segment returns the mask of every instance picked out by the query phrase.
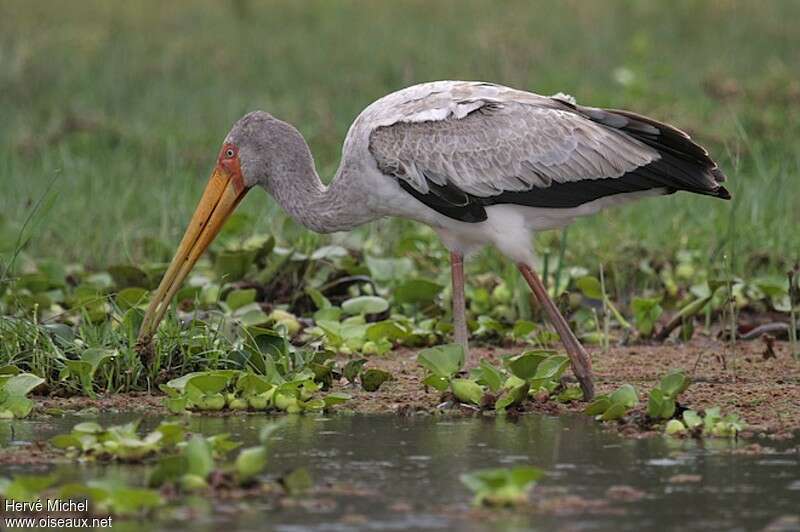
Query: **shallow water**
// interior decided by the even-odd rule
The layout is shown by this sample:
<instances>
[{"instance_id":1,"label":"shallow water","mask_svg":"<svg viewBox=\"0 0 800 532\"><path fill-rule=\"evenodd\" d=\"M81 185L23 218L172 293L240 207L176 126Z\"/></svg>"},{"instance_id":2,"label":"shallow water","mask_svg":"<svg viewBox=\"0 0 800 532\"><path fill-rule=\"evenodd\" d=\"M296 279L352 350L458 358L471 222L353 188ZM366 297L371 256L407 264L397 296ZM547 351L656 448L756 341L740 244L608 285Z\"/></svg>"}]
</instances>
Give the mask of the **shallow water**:
<instances>
[{"instance_id":1,"label":"shallow water","mask_svg":"<svg viewBox=\"0 0 800 532\"><path fill-rule=\"evenodd\" d=\"M385 529L408 530L456 529L463 530L642 530L647 529L758 530L782 516L800 516L800 456L794 452L799 442L763 443L777 448L774 454L748 455L731 451L746 444L712 440L702 443L658 437L639 440L623 439L584 416L524 416L516 421L498 418L444 419L435 417L360 416L341 415L330 417L291 417L279 432L271 447L268 475L274 477L301 465L308 467L317 486L336 486L340 495L327 488L294 507L275 507L268 502L224 503L211 512L199 506L189 519L152 524L155 530L216 530L339 531ZM457 478L461 473L479 468L531 464L548 472L534 491L531 499L546 501L546 512L470 512L471 495ZM69 431L73 424L88 418L67 417L54 419L17 421L0 428L0 446L45 439ZM258 416L188 418L191 430L208 435L225 431L248 444L256 444L260 427L275 420ZM57 466L64 477L92 477L100 467L75 465ZM128 421L132 416L102 413L97 420L104 424ZM136 477L142 474L142 467L114 466L106 468ZM32 471L31 466L0 466L0 475ZM674 482L675 475L701 475L700 482ZM155 426L160 419L147 418L143 425ZM799 521L784 520L791 530Z\"/></svg>"}]
</instances>

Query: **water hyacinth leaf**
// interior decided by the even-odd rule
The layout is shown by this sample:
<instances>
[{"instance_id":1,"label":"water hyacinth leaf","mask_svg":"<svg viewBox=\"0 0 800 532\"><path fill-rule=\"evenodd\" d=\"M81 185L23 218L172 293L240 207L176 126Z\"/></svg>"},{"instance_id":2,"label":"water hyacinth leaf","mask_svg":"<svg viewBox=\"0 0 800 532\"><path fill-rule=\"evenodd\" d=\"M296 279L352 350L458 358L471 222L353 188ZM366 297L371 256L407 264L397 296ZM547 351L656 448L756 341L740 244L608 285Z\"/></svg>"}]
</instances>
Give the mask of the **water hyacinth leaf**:
<instances>
[{"instance_id":1,"label":"water hyacinth leaf","mask_svg":"<svg viewBox=\"0 0 800 532\"><path fill-rule=\"evenodd\" d=\"M58 449L66 450L71 448L78 449L82 448L81 440L73 434L62 434L52 437L48 442L54 447Z\"/></svg>"},{"instance_id":2,"label":"water hyacinth leaf","mask_svg":"<svg viewBox=\"0 0 800 532\"><path fill-rule=\"evenodd\" d=\"M247 483L254 477L262 472L266 465L267 461L267 453L263 446L258 446L242 450L237 457L234 465L238 478L241 483Z\"/></svg>"},{"instance_id":3,"label":"water hyacinth leaf","mask_svg":"<svg viewBox=\"0 0 800 532\"><path fill-rule=\"evenodd\" d=\"M34 407L34 402L26 397L20 396L10 395L0 402L0 409L10 412L13 417L18 418L23 418L28 416Z\"/></svg>"},{"instance_id":4,"label":"water hyacinth leaf","mask_svg":"<svg viewBox=\"0 0 800 532\"><path fill-rule=\"evenodd\" d=\"M607 395L603 395L597 397L586 407L584 411L587 415L594 416L599 415L605 412L612 404L611 400Z\"/></svg>"},{"instance_id":5,"label":"water hyacinth leaf","mask_svg":"<svg viewBox=\"0 0 800 532\"><path fill-rule=\"evenodd\" d=\"M502 388L504 381L504 377L501 371L483 358L474 372L474 374L479 383L486 385L492 392L497 392Z\"/></svg>"},{"instance_id":6,"label":"water hyacinth leaf","mask_svg":"<svg viewBox=\"0 0 800 532\"><path fill-rule=\"evenodd\" d=\"M516 339L521 339L531 334L536 330L537 326L534 322L526 320L518 320L514 325L512 329L512 336Z\"/></svg>"},{"instance_id":7,"label":"water hyacinth leaf","mask_svg":"<svg viewBox=\"0 0 800 532\"><path fill-rule=\"evenodd\" d=\"M582 293L586 297L590 299L599 300L603 300L603 295L601 283L597 278L590 276L585 276L576 280L576 286Z\"/></svg>"},{"instance_id":8,"label":"water hyacinth leaf","mask_svg":"<svg viewBox=\"0 0 800 532\"><path fill-rule=\"evenodd\" d=\"M395 301L399 304L406 304L427 305L433 303L436 298L443 289L443 285L424 279L411 279L400 284L394 291L394 295Z\"/></svg>"},{"instance_id":9,"label":"water hyacinth leaf","mask_svg":"<svg viewBox=\"0 0 800 532\"><path fill-rule=\"evenodd\" d=\"M270 382L267 378L261 375L257 375L252 373L243 373L236 382L236 390L242 393L243 396L257 395L266 392L274 387L274 384Z\"/></svg>"},{"instance_id":10,"label":"water hyacinth leaf","mask_svg":"<svg viewBox=\"0 0 800 532\"><path fill-rule=\"evenodd\" d=\"M406 328L394 321L390 320L384 320L370 325L366 331L366 338L371 341L389 340L390 341L400 341L409 337L410 333Z\"/></svg>"},{"instance_id":11,"label":"water hyacinth leaf","mask_svg":"<svg viewBox=\"0 0 800 532\"><path fill-rule=\"evenodd\" d=\"M611 394L610 399L613 404L620 404L627 408L633 408L639 403L638 396L635 388L629 384L624 384Z\"/></svg>"},{"instance_id":12,"label":"water hyacinth leaf","mask_svg":"<svg viewBox=\"0 0 800 532\"><path fill-rule=\"evenodd\" d=\"M665 427L665 433L668 435L678 435L686 433L687 430L685 425L679 420L675 419L670 419L667 423Z\"/></svg>"},{"instance_id":13,"label":"water hyacinth leaf","mask_svg":"<svg viewBox=\"0 0 800 532\"><path fill-rule=\"evenodd\" d=\"M41 492L52 486L58 480L55 474L49 475L16 475L6 487L3 496L7 499L28 502L34 501L40 498Z\"/></svg>"},{"instance_id":14,"label":"water hyacinth leaf","mask_svg":"<svg viewBox=\"0 0 800 532\"><path fill-rule=\"evenodd\" d=\"M580 401L583 397L582 390L577 386L570 386L561 391L556 397L557 401L564 403L576 401Z\"/></svg>"},{"instance_id":15,"label":"water hyacinth leaf","mask_svg":"<svg viewBox=\"0 0 800 532\"><path fill-rule=\"evenodd\" d=\"M450 381L451 389L458 400L465 403L480 405L483 394L483 390L480 385L474 381L467 379L454 379Z\"/></svg>"},{"instance_id":16,"label":"water hyacinth leaf","mask_svg":"<svg viewBox=\"0 0 800 532\"><path fill-rule=\"evenodd\" d=\"M164 501L161 496L157 491L147 489L126 487L110 490L110 505L114 513L122 515L130 515L138 513L144 510L155 508L162 505Z\"/></svg>"},{"instance_id":17,"label":"water hyacinth leaf","mask_svg":"<svg viewBox=\"0 0 800 532\"><path fill-rule=\"evenodd\" d=\"M663 312L663 309L660 304L661 298L634 298L632 305L636 327L640 334L644 337L648 337L652 334L656 324Z\"/></svg>"},{"instance_id":18,"label":"water hyacinth leaf","mask_svg":"<svg viewBox=\"0 0 800 532\"><path fill-rule=\"evenodd\" d=\"M530 387L528 383L524 381L524 383L508 389L498 398L495 404L495 409L498 411L502 411L506 410L510 407L518 405L527 397Z\"/></svg>"},{"instance_id":19,"label":"water hyacinth leaf","mask_svg":"<svg viewBox=\"0 0 800 532\"><path fill-rule=\"evenodd\" d=\"M661 379L659 386L665 396L673 399L688 388L690 381L681 371L677 370L669 373Z\"/></svg>"},{"instance_id":20,"label":"water hyacinth leaf","mask_svg":"<svg viewBox=\"0 0 800 532\"><path fill-rule=\"evenodd\" d=\"M117 305L121 310L125 311L140 305L146 302L147 290L137 287L130 287L122 290L118 293L115 300Z\"/></svg>"},{"instance_id":21,"label":"water hyacinth leaf","mask_svg":"<svg viewBox=\"0 0 800 532\"><path fill-rule=\"evenodd\" d=\"M162 422L155 430L162 435L161 442L162 440L163 445L170 446L174 446L183 441L185 434L185 430L181 424L169 422Z\"/></svg>"},{"instance_id":22,"label":"water hyacinth leaf","mask_svg":"<svg viewBox=\"0 0 800 532\"><path fill-rule=\"evenodd\" d=\"M143 288L151 288L151 280L147 273L138 267L131 265L113 265L108 268L108 272L113 280L115 286L119 289L134 287Z\"/></svg>"},{"instance_id":23,"label":"water hyacinth leaf","mask_svg":"<svg viewBox=\"0 0 800 532\"><path fill-rule=\"evenodd\" d=\"M190 439L185 448L184 452L187 462L187 472L205 479L213 469L214 465L211 446L202 436L196 435Z\"/></svg>"},{"instance_id":24,"label":"water hyacinth leaf","mask_svg":"<svg viewBox=\"0 0 800 532\"><path fill-rule=\"evenodd\" d=\"M559 355L552 355L540 362L536 370L533 380L558 380L570 363L567 356Z\"/></svg>"},{"instance_id":25,"label":"water hyacinth leaf","mask_svg":"<svg viewBox=\"0 0 800 532\"><path fill-rule=\"evenodd\" d=\"M654 419L663 418L662 413L664 410L665 398L663 392L658 387L650 391L647 407L647 412L648 416Z\"/></svg>"},{"instance_id":26,"label":"water hyacinth leaf","mask_svg":"<svg viewBox=\"0 0 800 532\"><path fill-rule=\"evenodd\" d=\"M360 379L362 388L366 391L371 392L377 391L383 383L392 378L391 373L379 369L371 368L361 373Z\"/></svg>"},{"instance_id":27,"label":"water hyacinth leaf","mask_svg":"<svg viewBox=\"0 0 800 532\"><path fill-rule=\"evenodd\" d=\"M601 415L600 419L604 421L608 421L620 419L627 413L628 409L624 404L620 403L612 403L610 407Z\"/></svg>"},{"instance_id":28,"label":"water hyacinth leaf","mask_svg":"<svg viewBox=\"0 0 800 532\"><path fill-rule=\"evenodd\" d=\"M18 373L6 379L2 386L3 391L10 396L24 397L40 385L46 380L32 373Z\"/></svg>"},{"instance_id":29,"label":"water hyacinth leaf","mask_svg":"<svg viewBox=\"0 0 800 532\"><path fill-rule=\"evenodd\" d=\"M415 267L413 262L409 257L387 258L380 258L367 255L365 261L372 277L375 281L382 282L389 282L398 279L403 279L408 277L414 273Z\"/></svg>"},{"instance_id":30,"label":"water hyacinth leaf","mask_svg":"<svg viewBox=\"0 0 800 532\"><path fill-rule=\"evenodd\" d=\"M449 379L431 374L422 381L422 385L431 387L439 391L443 391L447 389L449 385Z\"/></svg>"},{"instance_id":31,"label":"water hyacinth leaf","mask_svg":"<svg viewBox=\"0 0 800 532\"><path fill-rule=\"evenodd\" d=\"M351 396L348 394L340 392L333 392L325 395L323 399L326 409L342 403L346 402L351 399Z\"/></svg>"},{"instance_id":32,"label":"water hyacinth leaf","mask_svg":"<svg viewBox=\"0 0 800 532\"><path fill-rule=\"evenodd\" d=\"M371 314L377 314L385 312L389 307L388 301L383 298L376 296L359 296L345 301L340 305L343 312L350 315Z\"/></svg>"},{"instance_id":33,"label":"water hyacinth leaf","mask_svg":"<svg viewBox=\"0 0 800 532\"><path fill-rule=\"evenodd\" d=\"M438 377L448 378L460 371L464 363L464 351L462 346L457 344L449 344L425 349L420 351L417 357L417 362L426 369Z\"/></svg>"},{"instance_id":34,"label":"water hyacinth leaf","mask_svg":"<svg viewBox=\"0 0 800 532\"><path fill-rule=\"evenodd\" d=\"M227 296L225 302L229 309L233 311L250 304L254 303L256 298L257 293L255 289L237 289L231 291Z\"/></svg>"},{"instance_id":35,"label":"water hyacinth leaf","mask_svg":"<svg viewBox=\"0 0 800 532\"><path fill-rule=\"evenodd\" d=\"M188 462L184 454L176 455L162 457L157 464L148 477L147 484L150 487L159 487L168 482L174 482L186 474L188 469Z\"/></svg>"},{"instance_id":36,"label":"water hyacinth leaf","mask_svg":"<svg viewBox=\"0 0 800 532\"><path fill-rule=\"evenodd\" d=\"M359 359L355 360L351 360L347 362L343 369L343 376L351 383L355 382L356 379L360 373L364 364L367 362L367 359Z\"/></svg>"},{"instance_id":37,"label":"water hyacinth leaf","mask_svg":"<svg viewBox=\"0 0 800 532\"><path fill-rule=\"evenodd\" d=\"M318 290L314 288L310 287L305 287L306 294L310 297L316 308L320 310L330 308L332 305L330 301Z\"/></svg>"},{"instance_id":38,"label":"water hyacinth leaf","mask_svg":"<svg viewBox=\"0 0 800 532\"><path fill-rule=\"evenodd\" d=\"M238 281L244 277L253 265L258 254L258 250L247 250L240 249L236 250L223 250L216 254L214 262L214 269L219 278L223 279L228 282Z\"/></svg>"},{"instance_id":39,"label":"water hyacinth leaf","mask_svg":"<svg viewBox=\"0 0 800 532\"><path fill-rule=\"evenodd\" d=\"M683 412L682 416L685 425L691 430L701 426L703 424L703 420L697 412L693 410L687 410Z\"/></svg>"},{"instance_id":40,"label":"water hyacinth leaf","mask_svg":"<svg viewBox=\"0 0 800 532\"><path fill-rule=\"evenodd\" d=\"M500 468L480 470L461 475L460 479L475 495L473 505L507 506L524 503L528 492L543 475L542 471L536 468L527 466L519 466L514 468Z\"/></svg>"},{"instance_id":41,"label":"water hyacinth leaf","mask_svg":"<svg viewBox=\"0 0 800 532\"><path fill-rule=\"evenodd\" d=\"M294 470L280 479L280 483L289 495L295 496L304 493L313 487L313 481L309 472L305 467L301 467Z\"/></svg>"},{"instance_id":42,"label":"water hyacinth leaf","mask_svg":"<svg viewBox=\"0 0 800 532\"><path fill-rule=\"evenodd\" d=\"M523 380L528 380L535 377L539 364L549 357L553 353L549 351L530 351L511 357L506 360L506 364L513 375Z\"/></svg>"},{"instance_id":43,"label":"water hyacinth leaf","mask_svg":"<svg viewBox=\"0 0 800 532\"><path fill-rule=\"evenodd\" d=\"M225 389L230 380L229 376L210 373L211 374L202 374L194 376L187 382L187 386L193 386L205 394L213 394L218 393Z\"/></svg>"}]
</instances>

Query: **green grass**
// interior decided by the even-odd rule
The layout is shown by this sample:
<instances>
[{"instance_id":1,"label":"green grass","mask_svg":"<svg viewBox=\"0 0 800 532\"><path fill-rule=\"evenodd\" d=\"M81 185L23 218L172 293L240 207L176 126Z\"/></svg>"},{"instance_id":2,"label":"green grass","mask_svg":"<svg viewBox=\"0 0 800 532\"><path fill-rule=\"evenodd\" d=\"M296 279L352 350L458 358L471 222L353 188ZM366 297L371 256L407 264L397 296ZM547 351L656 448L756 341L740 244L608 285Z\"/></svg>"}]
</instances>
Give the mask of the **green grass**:
<instances>
[{"instance_id":1,"label":"green grass","mask_svg":"<svg viewBox=\"0 0 800 532\"><path fill-rule=\"evenodd\" d=\"M127 287L152 288L183 231L230 125L248 110L263 109L297 125L309 142L324 180L334 175L346 130L359 111L382 94L419 82L440 79L482 79L549 94L564 90L585 104L629 109L676 124L708 147L730 179L731 203L682 193L632 204L578 222L567 232L547 232L536 237L546 283L557 288L584 342L625 338L636 328L642 338L650 335L637 307L673 313L705 298L705 328L735 324L740 310L789 309L785 272L800 258L800 143L800 62L799 3L734 1L480 2L476 1L332 2L200 1L189 3L83 1L66 3L6 0L0 20L0 365L13 364L77 393L81 383L65 371L70 362L114 352L93 378L97 391L151 389L166 378L195 370L233 366L244 335L233 324L242 318L215 299L190 302L198 295L189 287L180 300L196 313L192 327L185 323L189 314L170 313L159 334L157 361L145 369L132 349L142 308L119 308L118 292ZM349 297L376 294L391 302L393 324L405 330L401 344L416 348L446 342L450 335L448 289L433 291L425 305L408 305L399 298L404 283L419 278L449 285L448 257L429 229L405 221L383 220L346 235L316 236L289 220L262 190L249 195L226 233L238 247L251 234L272 233L279 245L308 253L333 242L374 256L401 257L391 263L406 270L402 276L387 276L358 257L327 257L285 265L275 249L244 277L260 288L258 304L276 304L308 319L316 309L305 294L308 288L322 291L342 275L370 275L374 281L329 291L336 308ZM485 252L469 265L468 301L475 342L547 344L552 338L525 320L536 319L529 292L512 265L495 253ZM364 317L351 317L347 337L344 316L314 315L328 330L307 327L294 341L317 342L344 354L382 351L398 343L398 337L366 336ZM219 253L199 263L195 278L225 301L241 277L219 270ZM148 282L130 284L105 273L117 264L138 265ZM591 299L614 302L615 315L600 315L577 297L580 292ZM603 264L603 282L593 296L577 283L587 272L596 278ZM680 332L691 335L694 316L687 317ZM625 329L608 335L609 321ZM281 276L270 271L281 263Z\"/></svg>"},{"instance_id":2,"label":"green grass","mask_svg":"<svg viewBox=\"0 0 800 532\"><path fill-rule=\"evenodd\" d=\"M679 194L624 207L578 223L568 237L567 260L585 266L668 256L678 249L697 249L710 258L732 253L736 271L782 270L799 256L800 194L796 193L800 161L800 87L798 83L800 36L793 23L800 15L799 3L778 1L578 2L247 2L200 1L181 5L150 1L129 3L5 1L0 22L0 177L0 209L8 234L19 228L52 179L56 181L24 253L100 267L114 262L153 259L151 240L176 244L209 172L220 143L231 124L245 112L259 107L296 124L309 140L322 176L333 175L346 129L360 110L380 95L417 82L438 79L484 79L548 94L563 90L592 105L627 108L675 123L707 145L729 176L733 203ZM270 230L287 240L296 237L265 193L253 193L242 207L254 216L254 231ZM381 238L398 233L390 221L363 230ZM558 233L545 234L539 242L558 250Z\"/></svg>"}]
</instances>

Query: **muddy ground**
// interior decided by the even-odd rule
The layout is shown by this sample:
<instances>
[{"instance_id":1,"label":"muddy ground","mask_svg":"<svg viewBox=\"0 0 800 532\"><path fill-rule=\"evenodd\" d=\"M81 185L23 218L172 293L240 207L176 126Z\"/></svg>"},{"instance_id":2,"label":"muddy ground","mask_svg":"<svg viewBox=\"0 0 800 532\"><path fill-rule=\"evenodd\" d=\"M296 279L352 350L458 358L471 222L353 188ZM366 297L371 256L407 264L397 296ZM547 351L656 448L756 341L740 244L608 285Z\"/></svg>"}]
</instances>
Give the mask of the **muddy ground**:
<instances>
[{"instance_id":1,"label":"muddy ground","mask_svg":"<svg viewBox=\"0 0 800 532\"><path fill-rule=\"evenodd\" d=\"M771 355L762 341L738 342L733 352L728 344L707 338L698 338L687 344L661 345L640 345L611 348L607 353L596 347L587 348L592 358L598 394L610 392L625 383L632 383L640 393L640 412L645 409L648 392L668 370L680 368L692 377L692 385L678 398L681 405L695 410L719 405L724 412L735 412L747 423L747 434L766 434L772 437L786 437L800 430L800 363L792 359L787 342L774 342ZM476 415L475 409L453 406L447 396L423 386L424 371L417 365L414 350L398 350L386 356L370 358L366 367L375 367L391 371L393 380L385 382L377 392L370 392L342 383L333 386L352 395L350 402L338 407L340 411L371 414L423 415L433 413L448 415ZM103 396L93 399L83 397L61 398L36 397L36 416L58 415L64 411L82 410L89 415L96 411L120 410L156 414L167 414L161 395L135 393ZM538 400L526 403L525 410L556 415L569 412L581 412L586 403L561 404L551 400ZM627 422L609 423L607 427L638 438L655 433L650 428L629 420L642 417L633 413ZM520 352L523 348L478 347L472 350L473 363L485 357L499 365L501 355ZM26 448L26 462L46 462L52 459L50 448L34 445ZM0 463L20 460L20 453L0 451Z\"/></svg>"},{"instance_id":2,"label":"muddy ground","mask_svg":"<svg viewBox=\"0 0 800 532\"><path fill-rule=\"evenodd\" d=\"M733 352L728 344L719 341L700 338L688 344L613 347L606 354L600 348L588 347L592 360L598 394L610 392L625 383L633 384L639 392L643 407L646 403L648 392L666 372L672 369L683 369L692 379L692 385L679 398L680 405L694 409L720 406L724 412L735 412L745 420L751 433L787 434L800 429L800 363L792 359L787 343L773 342L774 357L765 358L766 344L760 341L738 342ZM422 384L423 372L417 365L413 351L398 351L387 358L370 358L369 366L382 368L392 372L396 379L386 383L378 392L370 393L352 388L353 398L346 407L362 413L396 412L406 414L431 410L441 403L442 395L434 390L425 391ZM585 403L560 404L549 401L533 405L534 409L554 414L582 410ZM475 348L471 354L475 360L485 357L498 363L501 356L521 349ZM622 425L621 429L629 432L632 428Z\"/></svg>"}]
</instances>

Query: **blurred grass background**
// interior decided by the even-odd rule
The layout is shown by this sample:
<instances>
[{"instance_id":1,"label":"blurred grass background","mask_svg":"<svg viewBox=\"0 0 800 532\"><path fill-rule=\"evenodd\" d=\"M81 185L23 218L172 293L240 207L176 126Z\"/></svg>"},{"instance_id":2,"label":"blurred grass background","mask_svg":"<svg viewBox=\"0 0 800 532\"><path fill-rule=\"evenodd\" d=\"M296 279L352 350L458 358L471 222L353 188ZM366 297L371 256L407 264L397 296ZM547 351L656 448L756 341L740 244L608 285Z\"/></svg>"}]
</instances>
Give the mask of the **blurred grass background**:
<instances>
[{"instance_id":1,"label":"blurred grass background","mask_svg":"<svg viewBox=\"0 0 800 532\"><path fill-rule=\"evenodd\" d=\"M731 0L630 1L473 1L331 2L249 1L139 2L3 0L0 12L0 225L13 236L52 182L52 188L29 230L28 254L99 266L121 261L153 260L151 241L176 245L212 166L220 144L231 124L248 110L263 109L298 126L310 144L323 180L333 175L348 126L362 108L385 93L419 82L440 79L488 80L544 94L565 91L587 105L626 108L670 122L690 132L711 151L729 177L732 203L679 194L626 206L580 222L569 232L567 259L589 266L620 260L620 256L657 258L692 248L714 259L731 255L736 271L781 270L799 257L800 197L797 184L800 171L800 31L800 2ZM249 195L242 208L253 216L254 231L272 231L289 238L296 234L263 191ZM367 235L397 235L395 222L383 221L363 230ZM557 247L558 232L539 236L540 248Z\"/></svg>"}]
</instances>

